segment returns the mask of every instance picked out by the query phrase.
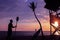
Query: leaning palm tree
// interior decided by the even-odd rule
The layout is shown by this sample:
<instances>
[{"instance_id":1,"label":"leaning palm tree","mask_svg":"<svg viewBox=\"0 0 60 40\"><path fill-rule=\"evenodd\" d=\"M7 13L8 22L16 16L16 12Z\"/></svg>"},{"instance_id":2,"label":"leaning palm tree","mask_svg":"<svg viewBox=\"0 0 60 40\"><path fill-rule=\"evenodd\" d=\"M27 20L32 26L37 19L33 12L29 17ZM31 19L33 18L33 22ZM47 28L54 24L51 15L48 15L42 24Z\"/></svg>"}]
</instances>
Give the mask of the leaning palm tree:
<instances>
[{"instance_id":1,"label":"leaning palm tree","mask_svg":"<svg viewBox=\"0 0 60 40\"><path fill-rule=\"evenodd\" d=\"M31 8L34 13L34 15L36 19L40 26L40 28L33 36L37 37L39 34L41 30L42 37L43 35L42 27L41 23L37 17L35 12L36 6L34 2L31 2L29 7Z\"/></svg>"}]
</instances>

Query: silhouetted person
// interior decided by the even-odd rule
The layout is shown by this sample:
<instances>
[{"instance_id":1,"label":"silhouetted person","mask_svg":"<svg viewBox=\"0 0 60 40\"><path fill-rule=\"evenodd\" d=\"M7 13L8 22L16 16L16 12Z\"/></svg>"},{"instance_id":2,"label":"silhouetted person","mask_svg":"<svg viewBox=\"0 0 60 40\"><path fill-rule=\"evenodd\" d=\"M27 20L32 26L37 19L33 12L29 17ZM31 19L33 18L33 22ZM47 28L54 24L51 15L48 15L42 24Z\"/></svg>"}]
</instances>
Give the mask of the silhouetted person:
<instances>
[{"instance_id":1,"label":"silhouetted person","mask_svg":"<svg viewBox=\"0 0 60 40\"><path fill-rule=\"evenodd\" d=\"M12 23L13 23L13 20L11 19L9 24L8 25L8 32L7 39L10 40L11 40L12 32L12 28L15 28L17 26L14 27Z\"/></svg>"}]
</instances>

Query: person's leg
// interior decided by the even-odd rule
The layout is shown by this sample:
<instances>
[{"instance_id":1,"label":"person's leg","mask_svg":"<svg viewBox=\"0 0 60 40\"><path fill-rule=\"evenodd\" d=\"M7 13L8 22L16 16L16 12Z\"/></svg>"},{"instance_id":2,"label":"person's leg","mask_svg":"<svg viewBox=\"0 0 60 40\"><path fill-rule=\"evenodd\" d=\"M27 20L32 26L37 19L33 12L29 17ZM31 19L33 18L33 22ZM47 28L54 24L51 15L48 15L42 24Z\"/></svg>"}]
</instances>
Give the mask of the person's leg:
<instances>
[{"instance_id":1,"label":"person's leg","mask_svg":"<svg viewBox=\"0 0 60 40\"><path fill-rule=\"evenodd\" d=\"M11 40L11 38L12 32L10 30L8 33L7 39L10 40Z\"/></svg>"}]
</instances>

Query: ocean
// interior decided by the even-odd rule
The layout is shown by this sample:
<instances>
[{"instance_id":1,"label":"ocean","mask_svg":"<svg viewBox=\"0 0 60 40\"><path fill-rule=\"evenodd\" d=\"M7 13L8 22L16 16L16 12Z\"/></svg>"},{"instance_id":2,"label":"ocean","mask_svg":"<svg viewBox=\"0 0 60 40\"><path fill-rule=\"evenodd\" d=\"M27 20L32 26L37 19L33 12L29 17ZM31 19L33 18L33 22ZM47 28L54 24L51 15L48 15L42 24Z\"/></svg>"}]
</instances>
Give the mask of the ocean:
<instances>
[{"instance_id":1,"label":"ocean","mask_svg":"<svg viewBox=\"0 0 60 40\"><path fill-rule=\"evenodd\" d=\"M34 31L15 31L17 32L13 31L12 34L12 40L32 40L32 35L33 37L34 33L37 33ZM58 35L50 36L50 32L49 31L45 31L43 32L45 36L44 37L45 40L49 40L53 39L56 40L60 40L60 35ZM0 40L7 40L7 31L0 31ZM42 40L42 36L40 36L41 33L40 32L39 37L36 39L41 40Z\"/></svg>"},{"instance_id":2,"label":"ocean","mask_svg":"<svg viewBox=\"0 0 60 40\"><path fill-rule=\"evenodd\" d=\"M17 32L13 31L12 34L12 36L33 36L35 32L36 31L15 31ZM7 35L7 31L0 31L0 37L6 37ZM50 33L51 32L47 31L42 32L45 34L43 35L50 35ZM39 36L41 33L40 31L40 33Z\"/></svg>"}]
</instances>

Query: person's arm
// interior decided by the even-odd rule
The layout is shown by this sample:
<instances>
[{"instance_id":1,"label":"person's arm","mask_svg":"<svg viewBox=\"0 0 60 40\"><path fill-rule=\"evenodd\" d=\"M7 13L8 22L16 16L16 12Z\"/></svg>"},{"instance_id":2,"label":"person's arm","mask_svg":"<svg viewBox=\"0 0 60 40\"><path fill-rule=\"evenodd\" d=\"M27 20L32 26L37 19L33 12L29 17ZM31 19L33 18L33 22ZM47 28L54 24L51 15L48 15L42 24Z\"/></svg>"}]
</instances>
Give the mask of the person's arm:
<instances>
[{"instance_id":1,"label":"person's arm","mask_svg":"<svg viewBox=\"0 0 60 40\"><path fill-rule=\"evenodd\" d=\"M17 26L13 26L12 24L12 28L15 28Z\"/></svg>"}]
</instances>

